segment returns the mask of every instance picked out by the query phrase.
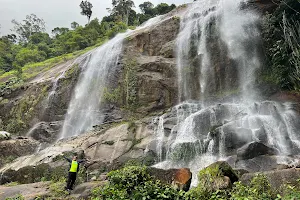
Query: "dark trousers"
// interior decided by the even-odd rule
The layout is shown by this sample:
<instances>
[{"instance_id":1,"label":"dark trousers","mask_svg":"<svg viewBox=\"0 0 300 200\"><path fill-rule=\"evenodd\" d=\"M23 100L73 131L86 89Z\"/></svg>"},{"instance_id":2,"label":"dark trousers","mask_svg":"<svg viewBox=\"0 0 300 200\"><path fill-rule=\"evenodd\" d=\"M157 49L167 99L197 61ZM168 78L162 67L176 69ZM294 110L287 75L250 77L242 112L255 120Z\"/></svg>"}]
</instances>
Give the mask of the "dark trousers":
<instances>
[{"instance_id":1,"label":"dark trousers","mask_svg":"<svg viewBox=\"0 0 300 200\"><path fill-rule=\"evenodd\" d=\"M72 190L73 188L73 186L76 180L76 177L77 173L75 172L69 172L68 177L66 189L68 189Z\"/></svg>"}]
</instances>

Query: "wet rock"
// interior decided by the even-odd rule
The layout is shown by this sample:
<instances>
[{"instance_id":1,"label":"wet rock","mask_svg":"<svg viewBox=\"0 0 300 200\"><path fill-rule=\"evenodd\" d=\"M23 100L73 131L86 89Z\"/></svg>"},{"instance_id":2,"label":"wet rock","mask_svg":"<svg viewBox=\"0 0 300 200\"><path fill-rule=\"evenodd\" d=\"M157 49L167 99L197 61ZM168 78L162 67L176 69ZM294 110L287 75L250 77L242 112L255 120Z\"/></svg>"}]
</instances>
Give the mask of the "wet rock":
<instances>
[{"instance_id":1,"label":"wet rock","mask_svg":"<svg viewBox=\"0 0 300 200\"><path fill-rule=\"evenodd\" d=\"M250 172L245 169L234 169L235 173L239 176L237 177L241 177L244 173L245 174Z\"/></svg>"},{"instance_id":2,"label":"wet rock","mask_svg":"<svg viewBox=\"0 0 300 200\"><path fill-rule=\"evenodd\" d=\"M223 129L225 136L225 141L224 143L227 149L229 150L236 149L240 147L241 147L247 143L252 141L253 140L252 136L252 132L250 129L242 128L233 128L232 126L228 126Z\"/></svg>"},{"instance_id":3,"label":"wet rock","mask_svg":"<svg viewBox=\"0 0 300 200\"><path fill-rule=\"evenodd\" d=\"M268 139L265 129L262 125L260 128L254 131L254 135L259 141L259 142L263 143L267 143Z\"/></svg>"},{"instance_id":4,"label":"wet rock","mask_svg":"<svg viewBox=\"0 0 300 200\"><path fill-rule=\"evenodd\" d=\"M150 150L146 151L143 149L132 149L132 150L127 153L126 153L117 159L116 158L116 162L121 163L119 164L123 165L129 162L136 163L134 164L141 165L150 166L154 164L155 163L156 155L153 151ZM120 168L119 166L118 168Z\"/></svg>"},{"instance_id":5,"label":"wet rock","mask_svg":"<svg viewBox=\"0 0 300 200\"><path fill-rule=\"evenodd\" d=\"M51 143L56 140L58 136L58 131L59 133L62 123L63 122L40 122L34 127L32 131L29 132L29 136L38 141L44 143Z\"/></svg>"},{"instance_id":6,"label":"wet rock","mask_svg":"<svg viewBox=\"0 0 300 200\"><path fill-rule=\"evenodd\" d=\"M292 186L298 185L298 181L300 177L300 169L297 169L293 168L295 169L291 169L275 170L266 172L262 172L262 174L266 176L269 181L271 186L274 191L278 191L283 184L288 184ZM251 180L257 173L247 173L249 174L244 174L241 178L241 182L244 184L249 185Z\"/></svg>"},{"instance_id":7,"label":"wet rock","mask_svg":"<svg viewBox=\"0 0 300 200\"><path fill-rule=\"evenodd\" d=\"M235 167L238 168L242 168L250 172L257 172L268 171L276 169L278 165L277 160L278 160L277 156L273 156L263 155L250 159L244 160L240 160L235 163Z\"/></svg>"},{"instance_id":8,"label":"wet rock","mask_svg":"<svg viewBox=\"0 0 300 200\"><path fill-rule=\"evenodd\" d=\"M183 161L187 163L195 158L196 155L202 153L203 151L203 149L201 149L201 145L199 141L194 141L196 142L190 142L180 143L174 146L168 158L176 162Z\"/></svg>"},{"instance_id":9,"label":"wet rock","mask_svg":"<svg viewBox=\"0 0 300 200\"><path fill-rule=\"evenodd\" d=\"M174 169L170 169L166 170L150 167L151 168L147 168L147 172L155 179L159 180L163 183L168 184L170 184L176 187L181 190L187 191L189 190L192 178L192 174L188 168Z\"/></svg>"},{"instance_id":10,"label":"wet rock","mask_svg":"<svg viewBox=\"0 0 300 200\"><path fill-rule=\"evenodd\" d=\"M245 160L249 159L262 155L275 155L279 152L275 149L267 146L262 143L258 142L252 142L250 143L245 145L237 150L237 154L238 160Z\"/></svg>"}]
</instances>

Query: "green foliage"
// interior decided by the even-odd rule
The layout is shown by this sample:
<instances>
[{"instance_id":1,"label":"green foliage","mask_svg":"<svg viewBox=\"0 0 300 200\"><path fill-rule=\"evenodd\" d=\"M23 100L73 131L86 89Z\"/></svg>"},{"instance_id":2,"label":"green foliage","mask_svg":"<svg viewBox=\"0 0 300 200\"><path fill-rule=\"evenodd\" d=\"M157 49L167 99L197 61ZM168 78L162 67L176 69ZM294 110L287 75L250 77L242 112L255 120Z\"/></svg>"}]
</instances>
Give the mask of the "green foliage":
<instances>
[{"instance_id":1,"label":"green foliage","mask_svg":"<svg viewBox=\"0 0 300 200\"><path fill-rule=\"evenodd\" d=\"M17 158L19 157L11 155L4 158L1 158L3 162L3 164L11 163L13 161Z\"/></svg>"},{"instance_id":2,"label":"green foliage","mask_svg":"<svg viewBox=\"0 0 300 200\"><path fill-rule=\"evenodd\" d=\"M7 187L16 186L20 184L21 183L15 182L11 182L4 185Z\"/></svg>"},{"instance_id":3,"label":"green foliage","mask_svg":"<svg viewBox=\"0 0 300 200\"><path fill-rule=\"evenodd\" d=\"M250 186L245 186L243 185L239 182L234 183L234 186L230 194L231 194L231 199L236 200L240 200L247 199L251 200L262 199L266 200L271 199L269 200L273 199L272 194L270 183L264 175L258 174L258 175L254 177L251 181Z\"/></svg>"},{"instance_id":4,"label":"green foliage","mask_svg":"<svg viewBox=\"0 0 300 200\"><path fill-rule=\"evenodd\" d=\"M23 80L16 77L12 78L9 79L9 80L4 83L0 83L0 92L1 96L5 94L10 94L12 90L13 91L16 88L21 85L23 85Z\"/></svg>"},{"instance_id":5,"label":"green foliage","mask_svg":"<svg viewBox=\"0 0 300 200\"><path fill-rule=\"evenodd\" d=\"M115 104L120 103L121 99L121 88L119 87L116 88L109 91L108 88L104 88L103 95L104 100L110 103L114 103Z\"/></svg>"},{"instance_id":6,"label":"green foliage","mask_svg":"<svg viewBox=\"0 0 300 200\"><path fill-rule=\"evenodd\" d=\"M172 200L183 199L183 192L179 192L170 186L162 184L160 181L154 181L151 176L147 173L146 168L147 167L129 166L122 169L110 172L108 175L109 183L102 188L97 188L93 190L92 195L94 200L99 199L99 200L104 199L108 200L119 199L150 199L168 199Z\"/></svg>"},{"instance_id":7,"label":"green foliage","mask_svg":"<svg viewBox=\"0 0 300 200\"><path fill-rule=\"evenodd\" d=\"M0 81L5 81L12 77L16 77L24 79L32 78L42 71L46 70L63 61L70 59L70 53L75 52L94 46L99 46L109 39L114 37L121 32L125 32L128 28L132 29L151 18L170 11L175 8L175 5L168 6L167 4L163 3L154 7L150 4L145 3L144 9L142 14L137 14L132 8L134 5L133 1L129 0L124 1L114 0L112 11L109 16L105 16L101 22L96 18L92 20L85 26L80 26L75 22L71 23L71 30L66 27L57 27L52 30L52 38L45 31L45 20L38 18L35 14L27 15L25 20L21 23L13 20L14 28L15 33L20 37L17 41L17 36L13 34L4 36L0 38ZM92 14L92 4L87 1L82 1L80 5L83 15L87 16L89 21ZM34 67L35 69L31 71Z\"/></svg>"},{"instance_id":8,"label":"green foliage","mask_svg":"<svg viewBox=\"0 0 300 200\"><path fill-rule=\"evenodd\" d=\"M137 92L138 89L137 84L138 80L137 73L137 65L136 60L131 60L127 59L125 63L124 78L125 82L123 91L125 92L125 100L127 109L131 110L135 110L138 105L137 106L138 97Z\"/></svg>"},{"instance_id":9,"label":"green foliage","mask_svg":"<svg viewBox=\"0 0 300 200\"><path fill-rule=\"evenodd\" d=\"M24 196L20 194L14 197L7 198L4 200L25 200Z\"/></svg>"},{"instance_id":10,"label":"green foliage","mask_svg":"<svg viewBox=\"0 0 300 200\"><path fill-rule=\"evenodd\" d=\"M139 5L140 8L142 12L142 14L138 14L139 22L141 24L150 19L156 16L165 14L171 11L176 8L176 5L174 4L169 5L165 3L158 4L155 8L154 5L150 2L144 2L144 3Z\"/></svg>"},{"instance_id":11,"label":"green foliage","mask_svg":"<svg viewBox=\"0 0 300 200\"><path fill-rule=\"evenodd\" d=\"M266 49L266 53L268 64L262 71L264 79L269 82L279 85L283 89L295 90L300 91L300 27L300 19L299 15L300 11L300 3L296 0L289 0L287 1L282 1L276 10L271 14L266 14L262 21L262 33L264 45Z\"/></svg>"},{"instance_id":12,"label":"green foliage","mask_svg":"<svg viewBox=\"0 0 300 200\"><path fill-rule=\"evenodd\" d=\"M134 6L135 6L133 1L131 0L112 0L113 9L111 10L114 15L120 16L121 19L123 23L125 23L127 26L128 24L130 12Z\"/></svg>"},{"instance_id":13,"label":"green foliage","mask_svg":"<svg viewBox=\"0 0 300 200\"><path fill-rule=\"evenodd\" d=\"M61 178L60 180L56 182L52 182L50 186L51 194L55 197L63 197L69 194L68 193L65 189L66 181L66 179L65 178Z\"/></svg>"}]
</instances>

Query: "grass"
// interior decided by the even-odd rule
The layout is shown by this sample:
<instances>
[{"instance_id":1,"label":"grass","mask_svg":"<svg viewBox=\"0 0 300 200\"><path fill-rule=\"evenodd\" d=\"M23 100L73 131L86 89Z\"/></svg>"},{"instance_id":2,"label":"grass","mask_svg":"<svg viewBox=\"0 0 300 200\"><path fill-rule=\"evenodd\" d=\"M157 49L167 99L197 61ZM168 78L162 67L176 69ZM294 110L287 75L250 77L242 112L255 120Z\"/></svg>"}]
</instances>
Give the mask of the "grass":
<instances>
[{"instance_id":1,"label":"grass","mask_svg":"<svg viewBox=\"0 0 300 200\"><path fill-rule=\"evenodd\" d=\"M22 77L24 81L30 80L32 78L43 72L45 72L49 70L55 66L59 64L61 64L67 61L75 58L95 48L100 46L108 40L106 39L102 41L93 46L85 48L85 49L66 54L56 57L48 59L42 62L28 64L23 67L22 70L23 72ZM13 70L0 75L0 83L9 80L10 78L17 77L17 71Z\"/></svg>"},{"instance_id":2,"label":"grass","mask_svg":"<svg viewBox=\"0 0 300 200\"><path fill-rule=\"evenodd\" d=\"M20 185L20 183L16 182L11 182L4 185L4 186L8 187Z\"/></svg>"}]
</instances>

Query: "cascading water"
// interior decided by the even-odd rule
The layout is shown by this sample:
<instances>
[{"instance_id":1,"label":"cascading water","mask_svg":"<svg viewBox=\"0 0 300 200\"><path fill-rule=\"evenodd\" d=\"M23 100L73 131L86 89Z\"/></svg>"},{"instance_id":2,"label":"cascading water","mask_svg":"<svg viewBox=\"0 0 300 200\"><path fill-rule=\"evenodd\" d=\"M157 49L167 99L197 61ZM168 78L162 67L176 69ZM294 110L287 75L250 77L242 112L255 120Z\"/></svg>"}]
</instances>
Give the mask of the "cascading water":
<instances>
[{"instance_id":1,"label":"cascading water","mask_svg":"<svg viewBox=\"0 0 300 200\"><path fill-rule=\"evenodd\" d=\"M63 69L57 77L52 80L52 86L51 90L46 98L43 102L43 107L40 113L41 118L42 118L49 108L49 107L55 100L55 95L57 91L57 89L59 85L59 81L63 78L65 77L65 73L72 67L77 64L81 66L85 66L88 59L86 59L91 53L92 52L88 52L78 57L74 60L68 61L67 63L61 64L61 65ZM45 123L44 121L40 121L33 126L31 128L26 134L26 136L31 136L34 131L42 126L43 123Z\"/></svg>"},{"instance_id":2,"label":"cascading water","mask_svg":"<svg viewBox=\"0 0 300 200\"><path fill-rule=\"evenodd\" d=\"M103 118L99 109L100 107L103 92L110 77L114 75L116 69L119 61L122 49L122 43L125 35L118 35L113 39L100 47L93 52L91 59L86 68L84 72L81 76L77 85L75 89L75 94L71 101L69 105L68 111L62 129L61 138L64 138L78 135L85 131L102 122Z\"/></svg>"},{"instance_id":3,"label":"cascading water","mask_svg":"<svg viewBox=\"0 0 300 200\"><path fill-rule=\"evenodd\" d=\"M121 57L122 52L123 40L140 29L144 29L154 24L156 24L162 20L161 16L149 20L134 31L128 31L125 33L118 35L94 51L89 62L80 77L77 85L75 89L75 94L70 102L61 133L60 139L78 135L90 129L95 125L101 124L103 120L103 115L100 108L104 89L106 88L109 81L115 74Z\"/></svg>"},{"instance_id":4,"label":"cascading water","mask_svg":"<svg viewBox=\"0 0 300 200\"><path fill-rule=\"evenodd\" d=\"M255 73L261 66L260 49L260 37L258 29L259 15L245 7L246 1L242 0L199 0L189 5L185 15L181 20L181 30L177 38L177 57L179 92L179 105L173 108L171 112L155 119L157 138L157 152L161 162L155 166L163 168L188 167L194 172L193 185L197 182L197 171L218 160L224 160L237 155L238 149L245 145L255 142L262 143L273 149L277 155L294 155L300 152L300 136L299 132L300 124L299 118L294 111L293 105L288 103L283 104L270 101L258 101L259 95L255 88ZM229 99L223 99L219 96L233 94ZM236 161L233 167L246 167ZM277 159L278 163L286 161Z\"/></svg>"}]
</instances>

